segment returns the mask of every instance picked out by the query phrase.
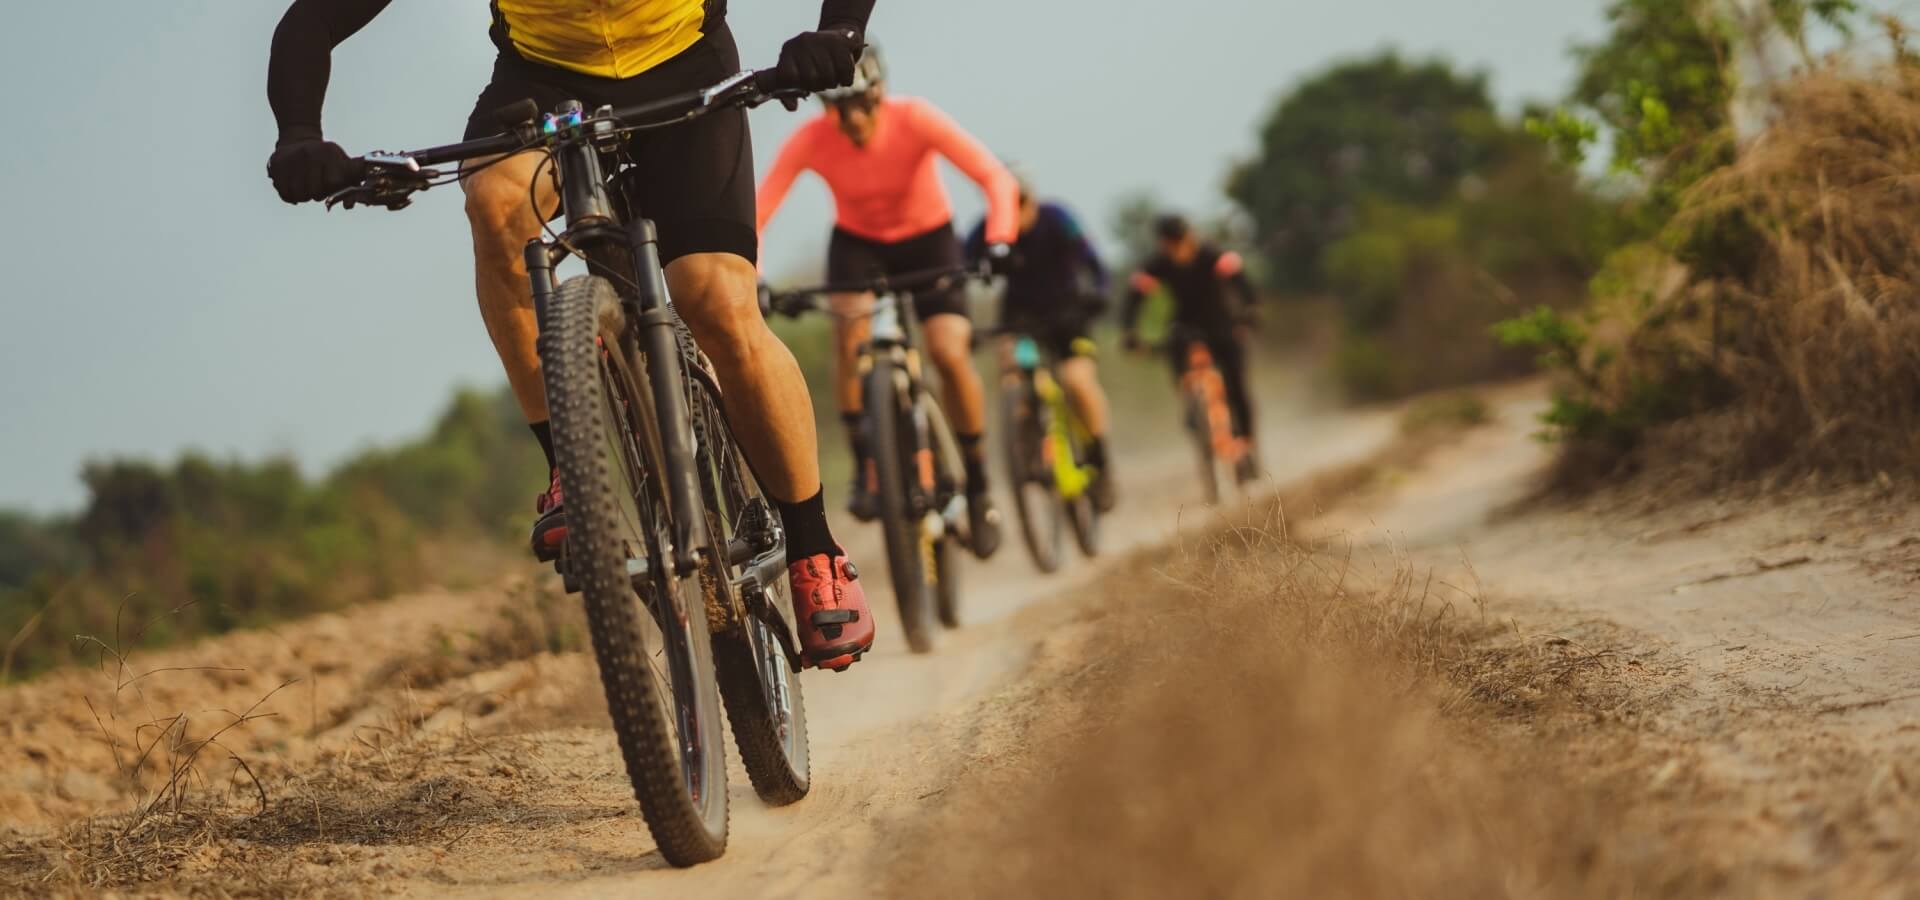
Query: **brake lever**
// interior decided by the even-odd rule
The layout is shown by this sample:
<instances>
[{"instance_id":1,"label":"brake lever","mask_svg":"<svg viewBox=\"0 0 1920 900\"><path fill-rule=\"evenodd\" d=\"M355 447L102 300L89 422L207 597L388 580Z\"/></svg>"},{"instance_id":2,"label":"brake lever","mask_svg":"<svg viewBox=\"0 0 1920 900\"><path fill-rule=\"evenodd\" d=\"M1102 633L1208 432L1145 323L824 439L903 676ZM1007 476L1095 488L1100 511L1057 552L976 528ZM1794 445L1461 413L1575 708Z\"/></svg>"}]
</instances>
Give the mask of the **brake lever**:
<instances>
[{"instance_id":1,"label":"brake lever","mask_svg":"<svg viewBox=\"0 0 1920 900\"><path fill-rule=\"evenodd\" d=\"M363 157L367 170L361 183L344 188L325 198L325 206L329 211L337 205L349 210L359 205L380 206L394 212L411 205L410 193L428 189L441 174L438 170L421 168L415 160L409 157L377 153Z\"/></svg>"}]
</instances>

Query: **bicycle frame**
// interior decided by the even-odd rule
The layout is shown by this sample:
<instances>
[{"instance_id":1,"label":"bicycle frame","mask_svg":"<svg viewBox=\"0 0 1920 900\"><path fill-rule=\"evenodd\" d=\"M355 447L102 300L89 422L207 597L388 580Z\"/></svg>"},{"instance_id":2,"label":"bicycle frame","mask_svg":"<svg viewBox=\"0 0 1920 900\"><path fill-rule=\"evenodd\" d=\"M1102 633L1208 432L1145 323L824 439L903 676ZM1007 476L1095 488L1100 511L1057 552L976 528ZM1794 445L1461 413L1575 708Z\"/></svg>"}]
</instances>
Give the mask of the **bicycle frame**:
<instances>
[{"instance_id":1,"label":"bicycle frame","mask_svg":"<svg viewBox=\"0 0 1920 900\"><path fill-rule=\"evenodd\" d=\"M523 250L537 316L542 318L556 288L554 268L570 255L581 254L592 273L610 278L622 299L637 346L616 348L630 358L636 350L645 361L635 372L644 377L660 439L661 459L648 461L663 487L670 518L669 562L678 577L694 574L704 555L713 552L703 528L704 514L696 473L695 446L683 383L686 376L653 223L642 217L623 225L609 195L598 134L559 144L552 152L561 187L560 196L565 226L552 243L536 238ZM602 120L595 129L611 133L611 123ZM561 111L579 111L575 103Z\"/></svg>"},{"instance_id":2,"label":"bicycle frame","mask_svg":"<svg viewBox=\"0 0 1920 900\"><path fill-rule=\"evenodd\" d=\"M1015 365L1033 380L1035 394L1048 411L1047 433L1042 451L1052 469L1055 489L1064 500L1074 501L1084 494L1093 480L1089 470L1076 462L1071 451L1075 437L1083 443L1089 439L1084 426L1073 411L1063 388L1053 376L1050 367L1045 364L1039 347L1030 337L1022 336L1016 340L1014 351Z\"/></svg>"},{"instance_id":3,"label":"bicycle frame","mask_svg":"<svg viewBox=\"0 0 1920 900\"><path fill-rule=\"evenodd\" d=\"M1230 464L1236 463L1246 452L1245 442L1233 434L1232 415L1226 402L1224 382L1205 343L1197 340L1189 342L1186 349L1187 363L1182 379L1183 389L1199 399L1205 421L1192 423L1193 427L1206 429L1215 456Z\"/></svg>"},{"instance_id":4,"label":"bicycle frame","mask_svg":"<svg viewBox=\"0 0 1920 900\"><path fill-rule=\"evenodd\" d=\"M958 493L956 485L940 484L937 454L951 461L958 459L958 446L944 417L933 415L919 399L930 397L918 348L918 332L911 293L884 292L876 295L870 318L870 334L858 351L858 372L871 372L876 357L887 356L894 362L893 370L902 381L896 385L896 395L912 405L905 412L917 446L912 511L917 517L936 512L944 525L948 516L946 492ZM869 416L878 413L868 409Z\"/></svg>"}]
</instances>

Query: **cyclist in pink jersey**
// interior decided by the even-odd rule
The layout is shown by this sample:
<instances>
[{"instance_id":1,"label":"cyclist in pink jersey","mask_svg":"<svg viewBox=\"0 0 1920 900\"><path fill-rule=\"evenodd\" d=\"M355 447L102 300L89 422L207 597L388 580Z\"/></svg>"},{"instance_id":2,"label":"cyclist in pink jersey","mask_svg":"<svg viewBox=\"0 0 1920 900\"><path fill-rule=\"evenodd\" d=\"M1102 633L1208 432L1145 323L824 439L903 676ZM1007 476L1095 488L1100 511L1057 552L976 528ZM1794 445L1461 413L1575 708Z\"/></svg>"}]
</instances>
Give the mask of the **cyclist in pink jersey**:
<instances>
[{"instance_id":1,"label":"cyclist in pink jersey","mask_svg":"<svg viewBox=\"0 0 1920 900\"><path fill-rule=\"evenodd\" d=\"M870 45L858 64L853 86L824 94L827 112L800 127L781 149L757 194L758 224L762 235L800 173L811 170L828 183L838 209L828 251L828 281L842 283L965 265L948 198L937 176L936 157L944 157L982 188L988 202L986 236L992 259L1006 259L1006 247L1019 237L1019 189L1017 180L992 154L930 103L916 98L886 97L880 53ZM1001 519L989 496L983 447L985 404L982 382L971 361L972 330L962 286L915 296L928 354L940 374L944 404L965 457L974 554L984 559L998 549ZM856 517L868 521L877 515L870 454L861 425L861 391L855 363L869 326L859 315L871 308L872 295L840 295L832 298L837 324L837 394L857 466L849 506Z\"/></svg>"}]
</instances>

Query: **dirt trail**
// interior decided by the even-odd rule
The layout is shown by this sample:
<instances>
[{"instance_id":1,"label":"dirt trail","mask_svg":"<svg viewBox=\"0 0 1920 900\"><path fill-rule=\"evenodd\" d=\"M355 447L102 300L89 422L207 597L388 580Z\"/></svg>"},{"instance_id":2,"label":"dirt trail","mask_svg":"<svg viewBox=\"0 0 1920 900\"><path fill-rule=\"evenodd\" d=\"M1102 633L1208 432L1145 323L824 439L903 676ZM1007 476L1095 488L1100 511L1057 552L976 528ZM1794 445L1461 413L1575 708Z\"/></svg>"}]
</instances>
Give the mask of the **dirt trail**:
<instances>
[{"instance_id":1,"label":"dirt trail","mask_svg":"<svg viewBox=\"0 0 1920 900\"><path fill-rule=\"evenodd\" d=\"M1109 523L1103 560L1038 579L1018 545L967 572L967 624L927 657L908 655L883 603L880 647L850 674L806 676L817 785L802 804L763 808L735 764L732 843L720 863L673 871L654 853L625 784L571 604L542 579L496 591L426 594L135 661L134 672L217 665L217 671L161 671L118 692L102 673L63 673L0 695L0 821L19 831L0 853L0 872L55 871L50 885L154 879L159 891L595 897L645 891L697 897L932 896L1323 896L1919 896L1920 611L1908 599L1920 572L1920 515L1871 492L1718 502L1609 497L1572 507L1523 502L1547 451L1529 437L1542 392L1528 384L1489 392L1493 422L1446 440L1408 441L1389 412L1313 415L1290 396L1263 436L1277 483L1333 472L1276 510L1231 512L1253 527L1219 545L1221 518L1198 507L1188 459L1163 439L1128 446L1123 513ZM194 796L226 796L232 813L217 828L195 815L159 816L118 842L76 818L128 807L127 750L173 728L201 735L294 678L223 742L201 765ZM167 781L162 752L140 769L146 793ZM1340 501L1313 518L1315 495ZM119 764L100 733L119 737Z\"/></svg>"},{"instance_id":2,"label":"dirt trail","mask_svg":"<svg viewBox=\"0 0 1920 900\"><path fill-rule=\"evenodd\" d=\"M1469 586L1488 607L1531 640L1559 645L1594 664L1605 695L1592 698L1596 741L1624 734L1635 743L1632 754L1594 749L1595 765L1633 767L1664 803L1687 812L1665 834L1697 849L1701 868L1716 870L1741 891L1782 896L1920 896L1920 603L1920 510L1886 490L1789 488L1729 499L1614 494L1570 506L1526 500L1549 450L1526 433L1544 403L1535 391L1507 395L1496 409L1500 422L1438 452L1419 473L1364 501L1350 502L1313 524L1314 533L1391 546L1433 570L1438 581Z\"/></svg>"},{"instance_id":3,"label":"dirt trail","mask_svg":"<svg viewBox=\"0 0 1920 900\"><path fill-rule=\"evenodd\" d=\"M1087 585L1126 553L1214 520L1218 514L1200 505L1190 461L1181 447L1157 432L1122 448L1124 506L1103 525L1103 556L1048 578L1036 575L1015 535L995 561L966 568L966 627L948 635L932 657L907 653L883 591L875 598L881 638L876 650L848 674L808 673L805 679L816 783L805 802L777 811L760 805L733 759L732 839L725 862L680 872L664 866L637 817L605 719L592 661L582 653L572 605L543 577L498 591L434 592L134 660L125 671L64 672L0 694L0 821L26 840L8 853L25 854L34 837L90 814L117 813L167 783L173 763L164 752L184 735L202 736L244 714L256 716L198 759L195 796L225 795L244 813L256 778L268 785L268 811L215 838L196 821L142 826L165 853L69 849L67 860L111 858L89 876L114 880L178 869L173 888L202 889L387 890L403 894L520 895L536 884L544 895L595 896L643 887L702 897L845 896L847 861L869 871L883 858L888 831L936 801L947 777L1012 728L1008 717L981 704L1024 670ZM1297 394L1283 394L1265 434L1272 480L1285 480L1371 453L1395 434L1391 413L1310 415ZM877 559L877 536L845 525L854 553ZM159 737L160 749L130 763Z\"/></svg>"}]
</instances>

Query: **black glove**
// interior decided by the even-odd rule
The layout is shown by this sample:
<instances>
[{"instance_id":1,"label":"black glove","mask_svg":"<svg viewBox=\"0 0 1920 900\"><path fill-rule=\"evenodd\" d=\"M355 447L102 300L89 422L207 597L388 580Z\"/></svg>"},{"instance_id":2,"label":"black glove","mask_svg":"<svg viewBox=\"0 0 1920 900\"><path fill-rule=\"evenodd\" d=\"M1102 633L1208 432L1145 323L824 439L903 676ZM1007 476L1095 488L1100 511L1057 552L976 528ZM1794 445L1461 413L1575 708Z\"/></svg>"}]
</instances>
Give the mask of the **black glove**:
<instances>
[{"instance_id":1,"label":"black glove","mask_svg":"<svg viewBox=\"0 0 1920 900\"><path fill-rule=\"evenodd\" d=\"M846 86L853 82L856 63L864 47L862 35L852 27L803 33L789 40L782 46L776 66L776 74L782 87L811 91L820 91Z\"/></svg>"},{"instance_id":2,"label":"black glove","mask_svg":"<svg viewBox=\"0 0 1920 900\"><path fill-rule=\"evenodd\" d=\"M1015 268L1015 258L1011 246L1003 243L988 244L982 260L982 269L986 274L994 276L1004 276Z\"/></svg>"},{"instance_id":3,"label":"black glove","mask_svg":"<svg viewBox=\"0 0 1920 900\"><path fill-rule=\"evenodd\" d=\"M339 190L359 183L364 177L365 163L350 158L340 146L317 137L283 140L271 156L267 166L269 175L280 197L288 204L320 200Z\"/></svg>"}]
</instances>

